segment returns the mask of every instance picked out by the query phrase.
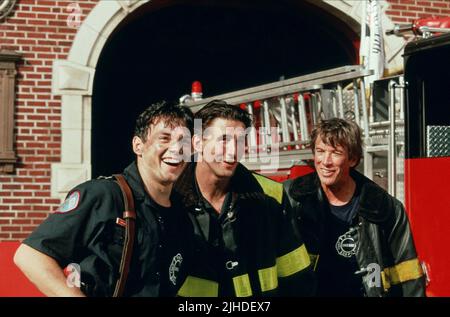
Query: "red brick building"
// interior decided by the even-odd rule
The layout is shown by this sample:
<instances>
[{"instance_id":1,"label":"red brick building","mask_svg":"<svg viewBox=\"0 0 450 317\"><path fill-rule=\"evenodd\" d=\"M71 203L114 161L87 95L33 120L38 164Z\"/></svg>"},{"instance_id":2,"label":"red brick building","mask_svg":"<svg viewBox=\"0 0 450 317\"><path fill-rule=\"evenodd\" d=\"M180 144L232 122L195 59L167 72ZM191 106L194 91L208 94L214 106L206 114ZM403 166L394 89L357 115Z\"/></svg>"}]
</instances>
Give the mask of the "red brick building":
<instances>
[{"instance_id":1,"label":"red brick building","mask_svg":"<svg viewBox=\"0 0 450 317\"><path fill-rule=\"evenodd\" d=\"M200 1L190 0L158 1L134 1L5 0L11 8L0 21L0 121L0 225L0 241L23 239L57 206L70 188L92 177L122 169L125 162L133 157L128 151L134 117L151 101L169 96L173 98L185 94L191 80L203 80L208 95L251 86L275 80L281 75L291 76L345 63L357 63L362 1L280 1L281 5L275 5L270 1L258 1L258 5L239 1ZM450 15L450 0L382 0L383 29L393 28L394 23L407 23L422 17ZM385 49L389 72L399 72L402 66L401 54L405 38L385 35ZM326 43L334 43L338 48L331 52ZM8 91L12 86L15 91L15 99Z\"/></svg>"}]
</instances>

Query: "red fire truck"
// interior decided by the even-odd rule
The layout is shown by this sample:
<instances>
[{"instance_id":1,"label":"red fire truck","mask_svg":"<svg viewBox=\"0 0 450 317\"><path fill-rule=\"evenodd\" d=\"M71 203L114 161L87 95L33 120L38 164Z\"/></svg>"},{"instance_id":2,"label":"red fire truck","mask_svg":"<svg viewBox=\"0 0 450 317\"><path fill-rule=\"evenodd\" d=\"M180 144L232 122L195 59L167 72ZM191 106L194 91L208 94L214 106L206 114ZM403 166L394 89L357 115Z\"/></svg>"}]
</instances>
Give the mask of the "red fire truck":
<instances>
[{"instance_id":1,"label":"red fire truck","mask_svg":"<svg viewBox=\"0 0 450 317\"><path fill-rule=\"evenodd\" d=\"M417 34L423 34L426 38L409 43L404 50L404 74L375 81L370 87L366 87L364 78L372 73L361 66L346 66L250 88L187 103L195 111L213 99L221 99L245 109L254 116L255 130L249 133L247 151L242 161L249 169L257 171L279 181L312 172L311 161L312 155L308 146L310 130L320 118L343 117L355 120L363 128L365 145L363 162L358 168L367 176L405 203L413 232L419 257L427 276L427 296L450 296L450 255L446 253L450 242L450 78L450 34L428 37L429 28L419 32L418 28L426 24L422 21L411 26Z\"/></svg>"},{"instance_id":2,"label":"red fire truck","mask_svg":"<svg viewBox=\"0 0 450 317\"><path fill-rule=\"evenodd\" d=\"M450 80L450 33L436 37L432 37L409 44L405 49L404 57L405 61L406 102L405 117L405 202L409 215L419 255L425 266L428 278L427 294L433 296L450 296L450 256L446 251L450 243L450 126L450 100L449 96Z\"/></svg>"}]
</instances>

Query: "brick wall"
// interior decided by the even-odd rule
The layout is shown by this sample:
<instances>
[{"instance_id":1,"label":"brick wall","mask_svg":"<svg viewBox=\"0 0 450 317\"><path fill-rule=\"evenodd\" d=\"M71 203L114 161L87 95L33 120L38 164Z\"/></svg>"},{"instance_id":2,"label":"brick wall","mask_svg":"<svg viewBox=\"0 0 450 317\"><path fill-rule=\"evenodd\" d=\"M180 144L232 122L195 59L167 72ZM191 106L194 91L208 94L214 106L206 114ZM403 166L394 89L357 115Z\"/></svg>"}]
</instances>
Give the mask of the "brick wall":
<instances>
[{"instance_id":1,"label":"brick wall","mask_svg":"<svg viewBox=\"0 0 450 317\"><path fill-rule=\"evenodd\" d=\"M19 64L16 106L16 140L15 147L20 160L15 173L10 175L0 175L0 240L19 240L25 237L59 204L59 200L50 197L50 173L51 163L60 161L61 131L61 109L60 97L51 96L51 77L53 60L66 58L77 30L66 23L70 13L67 6L75 1L19 0L12 15L0 24L0 49L17 51L23 54L23 61ZM387 0L391 5L387 13L395 23L406 23L421 17L450 15L450 0ZM76 1L82 8L81 21L86 16L99 0Z\"/></svg>"},{"instance_id":2,"label":"brick wall","mask_svg":"<svg viewBox=\"0 0 450 317\"><path fill-rule=\"evenodd\" d=\"M446 16L450 16L450 0L387 0L390 4L390 8L386 12L390 17L394 23L409 23L419 18L434 16L439 17Z\"/></svg>"},{"instance_id":3,"label":"brick wall","mask_svg":"<svg viewBox=\"0 0 450 317\"><path fill-rule=\"evenodd\" d=\"M51 77L53 60L66 58L77 30L67 25L67 19L71 11L66 8L72 1L19 0L12 15L0 24L0 49L17 51L22 54L23 59L18 68L16 94L15 117L16 153L19 158L19 163L14 174L0 174L0 240L17 240L25 237L59 204L59 200L50 197L50 173L51 163L60 161L61 131L61 108L60 97L51 95ZM82 14L81 20L89 13L97 1L79 1Z\"/></svg>"}]
</instances>

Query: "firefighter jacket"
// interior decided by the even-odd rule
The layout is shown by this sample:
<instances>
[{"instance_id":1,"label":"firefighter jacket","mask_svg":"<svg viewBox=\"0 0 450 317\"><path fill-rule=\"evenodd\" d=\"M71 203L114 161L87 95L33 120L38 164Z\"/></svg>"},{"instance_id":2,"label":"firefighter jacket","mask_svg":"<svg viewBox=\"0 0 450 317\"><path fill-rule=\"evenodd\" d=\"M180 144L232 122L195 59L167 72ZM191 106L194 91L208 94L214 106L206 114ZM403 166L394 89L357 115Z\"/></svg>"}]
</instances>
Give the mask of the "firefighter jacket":
<instances>
[{"instance_id":1,"label":"firefighter jacket","mask_svg":"<svg viewBox=\"0 0 450 317\"><path fill-rule=\"evenodd\" d=\"M110 177L85 182L70 191L65 202L38 227L23 243L54 258L62 268L70 264L76 264L80 273L81 289L85 295L99 297L112 296L119 273L119 266L124 245L125 229L118 221L124 212L123 196L118 185ZM180 205L175 203L169 208L159 205L147 194L135 161L124 170L124 175L133 193L137 214L135 240L130 268L124 292L124 297L166 297L179 295L186 296L206 296L217 293L214 289L214 283L203 282L213 287L197 289L191 280L202 280L189 274L189 267L193 267L193 228L191 222Z\"/></svg>"},{"instance_id":2,"label":"firefighter jacket","mask_svg":"<svg viewBox=\"0 0 450 317\"><path fill-rule=\"evenodd\" d=\"M356 274L361 274L365 295L370 297L387 296L425 296L425 278L420 264L418 260L406 213L402 204L376 184L356 171L352 170L351 175L360 190L359 205L354 217L355 229L350 233L356 244L356 262L360 269ZM324 221L325 213L329 211L329 204L320 184L317 173L312 173L292 180L286 181L284 185L288 194L304 240L315 269L320 259L320 251L321 240L324 236Z\"/></svg>"},{"instance_id":3,"label":"firefighter jacket","mask_svg":"<svg viewBox=\"0 0 450 317\"><path fill-rule=\"evenodd\" d=\"M182 201L187 210L195 228L197 252L197 257L203 259L194 275L201 277L205 280L216 280L219 284L219 296L234 296L238 297L259 296L296 296L309 295L311 288L308 282L312 274L309 256L294 225L294 221L289 212L282 208L283 188L281 184L247 170L243 165L239 164L230 182L230 189L220 214L216 212L202 196L195 179L195 163L190 163L174 186L174 193L183 196Z\"/></svg>"}]
</instances>

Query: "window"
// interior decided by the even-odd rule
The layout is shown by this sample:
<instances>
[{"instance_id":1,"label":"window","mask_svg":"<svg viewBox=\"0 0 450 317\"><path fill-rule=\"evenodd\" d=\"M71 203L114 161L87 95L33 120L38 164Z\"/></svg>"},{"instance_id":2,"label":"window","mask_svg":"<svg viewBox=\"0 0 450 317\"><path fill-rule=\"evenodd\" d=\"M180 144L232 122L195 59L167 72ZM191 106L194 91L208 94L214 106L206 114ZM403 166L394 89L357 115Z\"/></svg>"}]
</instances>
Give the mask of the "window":
<instances>
[{"instance_id":1,"label":"window","mask_svg":"<svg viewBox=\"0 0 450 317\"><path fill-rule=\"evenodd\" d=\"M13 147L14 141L14 108L15 94L16 62L20 60L20 55L16 53L7 51L0 51L0 173L10 173L14 171L14 165L17 160Z\"/></svg>"}]
</instances>

